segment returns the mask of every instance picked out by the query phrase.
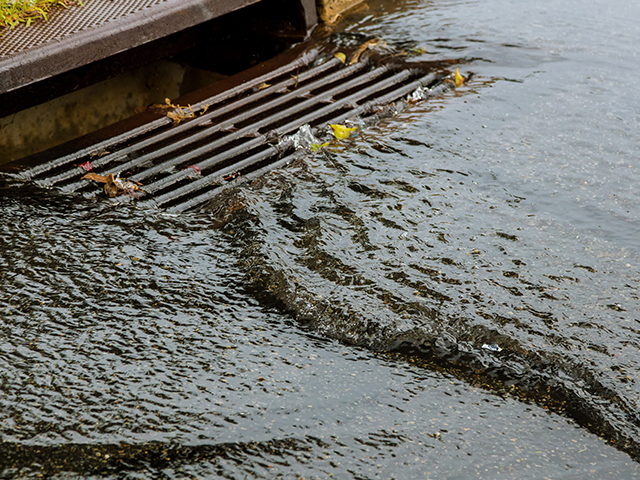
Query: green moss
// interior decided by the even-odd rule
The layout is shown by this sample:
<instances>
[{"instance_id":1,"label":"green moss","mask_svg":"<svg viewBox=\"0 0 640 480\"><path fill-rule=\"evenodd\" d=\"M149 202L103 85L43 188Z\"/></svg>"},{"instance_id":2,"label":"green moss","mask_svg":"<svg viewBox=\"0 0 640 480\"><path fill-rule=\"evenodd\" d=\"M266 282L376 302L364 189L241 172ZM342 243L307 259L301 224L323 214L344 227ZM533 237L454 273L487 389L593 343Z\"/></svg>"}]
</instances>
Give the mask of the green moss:
<instances>
[{"instance_id":1,"label":"green moss","mask_svg":"<svg viewBox=\"0 0 640 480\"><path fill-rule=\"evenodd\" d=\"M74 3L82 4L81 0L0 0L0 27L13 27L22 22L27 24L27 26L35 20L43 18L47 21L47 13L50 8L56 5L67 7Z\"/></svg>"}]
</instances>

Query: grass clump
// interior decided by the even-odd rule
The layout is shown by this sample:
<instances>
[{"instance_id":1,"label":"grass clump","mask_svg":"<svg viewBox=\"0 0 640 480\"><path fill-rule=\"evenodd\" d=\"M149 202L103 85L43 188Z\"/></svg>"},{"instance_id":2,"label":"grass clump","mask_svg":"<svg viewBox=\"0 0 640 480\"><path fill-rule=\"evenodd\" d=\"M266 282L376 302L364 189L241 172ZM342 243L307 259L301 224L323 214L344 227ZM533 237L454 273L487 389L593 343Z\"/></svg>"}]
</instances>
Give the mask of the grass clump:
<instances>
[{"instance_id":1,"label":"grass clump","mask_svg":"<svg viewBox=\"0 0 640 480\"><path fill-rule=\"evenodd\" d=\"M11 28L21 23L25 23L28 26L35 20L43 18L47 21L47 13L50 8L56 5L67 7L75 3L82 5L81 0L0 0L0 27L7 27Z\"/></svg>"}]
</instances>

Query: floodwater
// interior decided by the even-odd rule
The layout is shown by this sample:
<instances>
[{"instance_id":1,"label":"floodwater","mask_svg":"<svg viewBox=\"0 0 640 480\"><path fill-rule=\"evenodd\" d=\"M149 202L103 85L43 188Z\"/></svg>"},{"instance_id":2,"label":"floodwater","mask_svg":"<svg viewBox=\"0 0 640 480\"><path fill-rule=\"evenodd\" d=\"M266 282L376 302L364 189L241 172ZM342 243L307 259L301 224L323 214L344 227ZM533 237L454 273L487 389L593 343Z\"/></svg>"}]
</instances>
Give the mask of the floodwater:
<instances>
[{"instance_id":1,"label":"floodwater","mask_svg":"<svg viewBox=\"0 0 640 480\"><path fill-rule=\"evenodd\" d=\"M640 478L639 358L640 328L640 196L638 55L640 6L633 2L400 1L373 1L335 28L343 41L378 37L423 59L448 59L472 80L454 92L413 106L396 116L234 193L243 206L222 220L215 210L175 216L100 199L96 201L0 183L0 478L328 478L563 479Z\"/></svg>"}]
</instances>

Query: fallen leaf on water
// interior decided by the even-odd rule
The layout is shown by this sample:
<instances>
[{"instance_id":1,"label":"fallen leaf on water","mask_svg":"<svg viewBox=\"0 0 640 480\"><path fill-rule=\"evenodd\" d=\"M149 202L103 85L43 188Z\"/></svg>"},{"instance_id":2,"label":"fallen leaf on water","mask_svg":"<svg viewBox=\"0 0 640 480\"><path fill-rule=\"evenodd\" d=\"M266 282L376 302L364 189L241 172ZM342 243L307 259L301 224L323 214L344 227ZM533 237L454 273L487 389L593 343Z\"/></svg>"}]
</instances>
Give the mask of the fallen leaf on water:
<instances>
[{"instance_id":1,"label":"fallen leaf on water","mask_svg":"<svg viewBox=\"0 0 640 480\"><path fill-rule=\"evenodd\" d=\"M111 198L122 195L137 196L136 192L141 192L146 193L140 186L143 184L126 179L121 179L118 174L118 177L111 173L106 176L100 175L93 172L91 172L82 177L82 179L92 180L101 183L105 183L104 189L107 196Z\"/></svg>"},{"instance_id":2,"label":"fallen leaf on water","mask_svg":"<svg viewBox=\"0 0 640 480\"><path fill-rule=\"evenodd\" d=\"M353 64L357 63L362 53L369 48L379 45L386 45L385 41L378 39L373 39L368 41L361 45L351 58L349 65L353 65Z\"/></svg>"},{"instance_id":3,"label":"fallen leaf on water","mask_svg":"<svg viewBox=\"0 0 640 480\"><path fill-rule=\"evenodd\" d=\"M146 192L139 187L140 183L114 176L112 173L107 176L108 180L104 188L107 195L111 198L121 195L137 196L136 191Z\"/></svg>"},{"instance_id":4,"label":"fallen leaf on water","mask_svg":"<svg viewBox=\"0 0 640 480\"><path fill-rule=\"evenodd\" d=\"M330 124L329 126L331 127L334 135L336 139L341 140L350 137L352 132L356 131L358 127L352 127L350 128L340 124Z\"/></svg>"},{"instance_id":5,"label":"fallen leaf on water","mask_svg":"<svg viewBox=\"0 0 640 480\"><path fill-rule=\"evenodd\" d=\"M316 143L312 144L311 147L312 152L316 152L320 149L329 145L331 144L328 142L327 142L320 144Z\"/></svg>"},{"instance_id":6,"label":"fallen leaf on water","mask_svg":"<svg viewBox=\"0 0 640 480\"><path fill-rule=\"evenodd\" d=\"M195 118L195 113L189 104L188 107L184 107L177 105L171 104L168 98L165 100L174 110L167 112L167 116L172 119L174 126L178 124L183 120L189 118ZM189 110L185 109L188 108Z\"/></svg>"},{"instance_id":7,"label":"fallen leaf on water","mask_svg":"<svg viewBox=\"0 0 640 480\"><path fill-rule=\"evenodd\" d=\"M421 47L413 47L415 48L410 48L408 49L409 53L416 55L420 55L426 53L427 51L425 48Z\"/></svg>"},{"instance_id":8,"label":"fallen leaf on water","mask_svg":"<svg viewBox=\"0 0 640 480\"><path fill-rule=\"evenodd\" d=\"M109 177L105 176L99 175L95 173L91 172L82 177L82 179L92 180L98 182L103 183L107 183Z\"/></svg>"},{"instance_id":9,"label":"fallen leaf on water","mask_svg":"<svg viewBox=\"0 0 640 480\"><path fill-rule=\"evenodd\" d=\"M191 106L191 105L184 106L173 104L169 98L165 98L165 104L153 104L146 108L154 113L163 114L172 120L174 126L178 124L183 120L190 118L195 118L196 114ZM203 109L199 113L200 116L208 110L209 105L205 105Z\"/></svg>"},{"instance_id":10,"label":"fallen leaf on water","mask_svg":"<svg viewBox=\"0 0 640 480\"><path fill-rule=\"evenodd\" d=\"M346 61L346 56L344 53L340 52L337 53L333 56L338 59L343 63L347 62Z\"/></svg>"},{"instance_id":11,"label":"fallen leaf on water","mask_svg":"<svg viewBox=\"0 0 640 480\"><path fill-rule=\"evenodd\" d=\"M93 166L91 162L90 161L86 161L78 165L81 168L88 172L92 171L93 170Z\"/></svg>"},{"instance_id":12,"label":"fallen leaf on water","mask_svg":"<svg viewBox=\"0 0 640 480\"><path fill-rule=\"evenodd\" d=\"M456 68L455 75L455 82L457 87L458 87L462 86L465 80L465 79L459 72L458 68Z\"/></svg>"}]
</instances>

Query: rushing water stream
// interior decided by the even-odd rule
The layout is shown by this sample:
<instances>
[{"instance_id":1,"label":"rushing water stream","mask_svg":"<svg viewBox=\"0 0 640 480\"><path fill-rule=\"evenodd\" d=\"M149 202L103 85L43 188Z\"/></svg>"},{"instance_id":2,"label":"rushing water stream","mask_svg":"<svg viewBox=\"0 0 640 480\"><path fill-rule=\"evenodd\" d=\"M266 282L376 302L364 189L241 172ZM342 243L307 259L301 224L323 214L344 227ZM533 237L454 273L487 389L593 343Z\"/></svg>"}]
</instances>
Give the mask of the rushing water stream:
<instances>
[{"instance_id":1,"label":"rushing water stream","mask_svg":"<svg viewBox=\"0 0 640 480\"><path fill-rule=\"evenodd\" d=\"M450 59L473 78L468 84L440 98L415 105L394 117L229 195L222 208L175 216L100 199L95 201L0 182L0 477L51 475L60 478L277 478L489 478L640 478L639 410L640 278L640 162L637 157L640 92L637 88L640 5L599 2L373 1L335 28L344 38L380 38L423 59Z\"/></svg>"}]
</instances>

